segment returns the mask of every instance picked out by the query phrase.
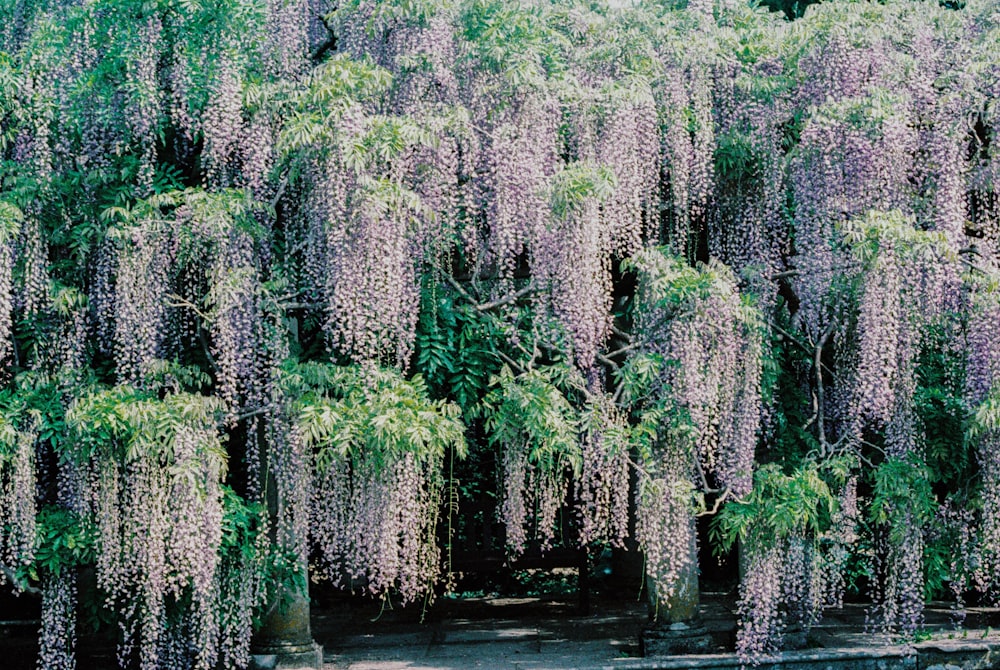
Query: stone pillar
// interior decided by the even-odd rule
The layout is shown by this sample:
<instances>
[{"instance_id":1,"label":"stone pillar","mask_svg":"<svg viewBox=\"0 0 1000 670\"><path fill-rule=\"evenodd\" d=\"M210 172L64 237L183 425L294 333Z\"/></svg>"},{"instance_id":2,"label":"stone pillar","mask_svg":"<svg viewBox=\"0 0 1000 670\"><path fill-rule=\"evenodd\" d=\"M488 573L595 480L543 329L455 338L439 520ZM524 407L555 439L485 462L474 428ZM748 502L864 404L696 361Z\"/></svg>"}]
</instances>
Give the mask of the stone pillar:
<instances>
[{"instance_id":1,"label":"stone pillar","mask_svg":"<svg viewBox=\"0 0 1000 670\"><path fill-rule=\"evenodd\" d=\"M263 617L261 627L255 634L251 650L250 670L263 670L305 668L321 669L323 662L322 648L312 638L310 623L310 608L308 595L286 590Z\"/></svg>"},{"instance_id":2,"label":"stone pillar","mask_svg":"<svg viewBox=\"0 0 1000 670\"><path fill-rule=\"evenodd\" d=\"M273 601L263 615L260 628L255 632L251 647L250 670L305 669L321 669L323 664L322 647L312 639L310 619L310 603L308 595L308 567L306 555L301 555L298 575L302 576L295 587L284 586L276 590ZM278 532L279 519L287 512L295 514L305 514L304 501L296 499L296 491L282 493L271 468L267 468L266 500L271 521L270 526L271 542L276 545L294 546L297 542L290 529L286 529L281 537Z\"/></svg>"},{"instance_id":3,"label":"stone pillar","mask_svg":"<svg viewBox=\"0 0 1000 670\"><path fill-rule=\"evenodd\" d=\"M803 602L793 603L785 602L783 607L792 609L786 613L786 626L781 637L781 650L799 650L807 648L809 644L809 630L807 624L808 617L806 613L807 603ZM737 546L739 561L739 578L741 585L746 578L751 560L747 549L742 540L737 540ZM786 554L795 551L809 552L805 538L793 538L786 540L775 538L774 543L788 543L783 547Z\"/></svg>"},{"instance_id":4,"label":"stone pillar","mask_svg":"<svg viewBox=\"0 0 1000 670\"><path fill-rule=\"evenodd\" d=\"M712 648L712 640L700 617L700 598L696 518L692 515L690 519L691 527L688 564L679 577L666 603L660 603L657 583L646 575L647 594L650 611L650 621L640 635L640 651L643 656L664 656L680 654L708 653Z\"/></svg>"}]
</instances>

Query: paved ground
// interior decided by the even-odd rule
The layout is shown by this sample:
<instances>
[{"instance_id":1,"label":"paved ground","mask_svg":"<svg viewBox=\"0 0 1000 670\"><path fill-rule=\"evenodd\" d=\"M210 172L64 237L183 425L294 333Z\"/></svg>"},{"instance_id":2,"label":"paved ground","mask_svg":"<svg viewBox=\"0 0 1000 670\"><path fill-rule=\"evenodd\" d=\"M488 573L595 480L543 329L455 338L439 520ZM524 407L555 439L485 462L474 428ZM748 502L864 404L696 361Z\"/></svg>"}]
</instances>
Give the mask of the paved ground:
<instances>
[{"instance_id":1,"label":"paved ground","mask_svg":"<svg viewBox=\"0 0 1000 670\"><path fill-rule=\"evenodd\" d=\"M740 667L732 653L735 629L731 598L709 594L703 597L703 617L716 646L708 656L653 660L640 658L638 636L646 620L645 605L630 599L595 601L588 615L580 615L574 602L539 598L478 598L438 601L423 624L410 612L383 612L378 621L370 621L380 613L375 609L345 607L328 609L313 618L315 638L324 645L326 670L458 670L462 669L505 670L523 669L556 670L609 668L624 670L695 667L704 668ZM885 638L865 633L865 606L851 605L831 613L810 633L809 649L791 653L785 661L797 667L837 668L868 668L915 667L917 655L944 650L946 665L962 668L1000 667L996 651L972 663L960 662L953 651L1000 649L1000 635L992 632L1000 623L1000 611L989 609L971 610L962 629L957 629L947 607L929 608L922 642L916 652L891 645ZM918 667L934 667L929 660Z\"/></svg>"},{"instance_id":2,"label":"paved ground","mask_svg":"<svg viewBox=\"0 0 1000 670\"><path fill-rule=\"evenodd\" d=\"M646 622L646 605L623 593L620 598L595 598L588 614L581 614L575 599L492 597L440 599L420 622L420 607L381 611L376 604L346 599L325 600L314 604L313 629L316 640L324 647L325 670L598 670L742 670L732 651L735 631L732 598L721 594L706 594L702 600L702 614L715 646L708 655L645 659L639 657L639 634ZM956 628L947 606L927 608L924 641L908 649L889 645L885 639L865 633L865 606L849 605L842 610L827 613L822 623L811 631L808 649L784 654L781 670L983 670L1000 667L1000 622L1000 609L971 609L962 628ZM34 669L35 630L0 627L0 670ZM776 669L774 664L764 664L759 670ZM91 670L86 662L78 670Z\"/></svg>"},{"instance_id":3,"label":"paved ground","mask_svg":"<svg viewBox=\"0 0 1000 670\"><path fill-rule=\"evenodd\" d=\"M406 615L373 622L360 618L345 622L342 616L328 614L315 617L314 634L324 647L328 668L342 670L396 670L404 668L511 670L516 668L563 669L606 664L617 659L638 657L638 633L645 618L644 607L636 603L596 603L591 614L580 616L574 603L530 598L476 598L457 601L441 600L425 623L406 620Z\"/></svg>"}]
</instances>

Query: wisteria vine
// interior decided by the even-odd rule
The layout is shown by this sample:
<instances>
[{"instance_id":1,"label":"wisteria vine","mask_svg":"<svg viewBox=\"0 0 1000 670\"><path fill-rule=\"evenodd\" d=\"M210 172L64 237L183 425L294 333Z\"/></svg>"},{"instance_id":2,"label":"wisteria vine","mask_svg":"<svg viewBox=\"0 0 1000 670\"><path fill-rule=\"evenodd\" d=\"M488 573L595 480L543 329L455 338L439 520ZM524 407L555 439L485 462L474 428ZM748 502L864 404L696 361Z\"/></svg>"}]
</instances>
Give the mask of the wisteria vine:
<instances>
[{"instance_id":1,"label":"wisteria vine","mask_svg":"<svg viewBox=\"0 0 1000 670\"><path fill-rule=\"evenodd\" d=\"M631 513L658 614L665 614L697 564L696 516L715 516L710 545L742 547L737 652L761 661L842 601L850 568L871 574L872 623L882 632L910 640L921 625L924 597L951 591L958 608L970 588L996 598L1000 565L1000 270L1000 141L1000 24L993 2L823 2L794 22L741 2L628 3L473 0L380 1L239 0L231 3L25 2L0 7L0 578L43 599L40 667L71 668L89 574L116 631L121 666L184 668L247 665L255 613L277 592L306 588L309 565L335 586L410 602L432 593L445 567L441 517L455 507L444 461L480 449L497 463L496 500L509 557L557 544L567 523L580 547L627 546ZM774 525L767 512L798 504L797 522ZM950 561L929 560L956 536L962 551ZM72 536L74 549L53 553L45 538ZM268 490L283 501L268 515Z\"/></svg>"}]
</instances>

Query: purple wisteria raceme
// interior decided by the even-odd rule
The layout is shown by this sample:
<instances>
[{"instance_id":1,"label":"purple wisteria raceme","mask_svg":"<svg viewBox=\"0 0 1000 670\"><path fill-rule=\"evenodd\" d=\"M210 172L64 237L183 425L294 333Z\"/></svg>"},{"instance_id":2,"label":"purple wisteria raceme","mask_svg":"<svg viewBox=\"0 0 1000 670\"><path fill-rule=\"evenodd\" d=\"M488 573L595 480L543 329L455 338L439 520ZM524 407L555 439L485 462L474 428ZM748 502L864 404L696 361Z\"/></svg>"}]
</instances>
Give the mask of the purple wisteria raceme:
<instances>
[{"instance_id":1,"label":"purple wisteria raceme","mask_svg":"<svg viewBox=\"0 0 1000 670\"><path fill-rule=\"evenodd\" d=\"M75 655L76 638L77 580L74 571L65 570L59 575L47 575L42 586L42 619L40 633L40 647L37 665L38 670L75 670L77 666Z\"/></svg>"},{"instance_id":2,"label":"purple wisteria raceme","mask_svg":"<svg viewBox=\"0 0 1000 670\"><path fill-rule=\"evenodd\" d=\"M204 137L204 149L202 158L205 164L206 183L216 186L227 186L233 182L232 160L237 149L236 142L243 132L242 105L242 77L237 63L227 55L222 55L220 59L214 84L211 90L208 103L201 118L201 130Z\"/></svg>"},{"instance_id":3,"label":"purple wisteria raceme","mask_svg":"<svg viewBox=\"0 0 1000 670\"><path fill-rule=\"evenodd\" d=\"M123 635L117 653L122 666L135 654L141 668L178 667L177 657L188 658L187 649L198 646L186 667L209 670L224 656L233 657L232 644L239 650L248 644L246 637L230 635L231 621L221 616L225 599L239 596L221 589L223 506L222 481L225 457L216 423L221 404L211 399L186 395L168 395L163 401L144 398L129 387L117 387L80 400L67 412L67 420L79 442L74 454L85 493L74 506L94 521L97 584L115 613ZM117 438L92 429L107 411L116 417ZM117 441L127 437L130 441L124 464L115 461L123 446ZM252 597L238 600L251 610L259 604L259 590ZM183 630L186 641L178 647L176 626ZM243 576L248 585L258 583L253 573ZM178 614L171 611L189 598ZM176 614L182 621L170 621Z\"/></svg>"},{"instance_id":4,"label":"purple wisteria raceme","mask_svg":"<svg viewBox=\"0 0 1000 670\"><path fill-rule=\"evenodd\" d=\"M967 403L976 411L969 435L976 447L976 457L982 472L982 514L978 531L979 564L973 572L974 583L983 591L994 593L998 590L997 575L1000 568L1000 455L1000 433L994 419L1000 387L1000 344L997 340L1000 321L1000 297L989 281L981 280L968 285L968 321L966 337L967 351L965 390Z\"/></svg>"},{"instance_id":5,"label":"purple wisteria raceme","mask_svg":"<svg viewBox=\"0 0 1000 670\"><path fill-rule=\"evenodd\" d=\"M659 205L660 169L658 148L660 144L656 105L648 81L628 81L621 91L614 90L604 102L603 119L595 143L595 160L613 171L615 178L615 188L602 202L601 213L611 238L611 247L608 251L622 258L628 257L640 249L644 240L654 236L651 231Z\"/></svg>"},{"instance_id":6,"label":"purple wisteria raceme","mask_svg":"<svg viewBox=\"0 0 1000 670\"><path fill-rule=\"evenodd\" d=\"M107 272L116 271L114 304L115 345L114 350L119 379L124 382L137 382L143 378L154 360L163 357L164 347L162 339L167 311L163 289L169 285L170 254L165 235L159 230L143 230L135 229L119 240L118 265L101 268Z\"/></svg>"},{"instance_id":7,"label":"purple wisteria raceme","mask_svg":"<svg viewBox=\"0 0 1000 670\"><path fill-rule=\"evenodd\" d=\"M645 574L655 585L656 609L669 610L671 601L689 572L697 569L697 540L693 501L694 487L682 476L668 474L663 478L642 478L636 492L636 524L635 537L645 555Z\"/></svg>"},{"instance_id":8,"label":"purple wisteria raceme","mask_svg":"<svg viewBox=\"0 0 1000 670\"><path fill-rule=\"evenodd\" d=\"M737 652L744 658L758 663L773 656L780 650L781 636L785 626L785 618L780 608L782 593L782 578L786 547L781 543L775 543L770 547L754 553L746 562L745 575L740 584L740 598L738 607L739 627L737 634Z\"/></svg>"},{"instance_id":9,"label":"purple wisteria raceme","mask_svg":"<svg viewBox=\"0 0 1000 670\"><path fill-rule=\"evenodd\" d=\"M640 274L638 331L640 350L660 357L671 363L663 367L656 385L684 415L693 430L694 456L705 470L715 476L718 484L738 495L748 492L752 484L752 469L762 410L760 395L761 364L763 353L763 330L756 310L742 301L731 270L715 262L699 269L690 268L659 251L651 250L637 255L633 260Z\"/></svg>"},{"instance_id":10,"label":"purple wisteria raceme","mask_svg":"<svg viewBox=\"0 0 1000 670\"><path fill-rule=\"evenodd\" d=\"M875 627L882 632L911 639L923 622L924 596L923 553L925 544L923 526L907 512L899 510L904 519L898 527L902 535L900 539L882 538L875 548L875 567L880 578L873 581L873 611Z\"/></svg>"},{"instance_id":11,"label":"purple wisteria raceme","mask_svg":"<svg viewBox=\"0 0 1000 670\"><path fill-rule=\"evenodd\" d=\"M4 201L0 201L0 363L6 360L13 349L12 344L13 311L15 300L13 273L15 262L15 243L23 216L19 209Z\"/></svg>"},{"instance_id":12,"label":"purple wisteria raceme","mask_svg":"<svg viewBox=\"0 0 1000 670\"><path fill-rule=\"evenodd\" d=\"M486 217L489 232L485 246L488 260L495 265L501 277L512 278L520 256L530 248L533 257L544 250L543 236L548 218L549 207L546 198L552 176L558 170L557 139L558 110L554 100L531 96L522 102L514 118L493 130L491 142L481 155L485 163L481 169L486 175L484 189Z\"/></svg>"},{"instance_id":13,"label":"purple wisteria raceme","mask_svg":"<svg viewBox=\"0 0 1000 670\"><path fill-rule=\"evenodd\" d=\"M32 563L35 555L37 506L36 501L36 429L20 430L6 417L0 416L0 564L11 570ZM0 575L0 580L6 583L8 574L4 571Z\"/></svg>"},{"instance_id":14,"label":"purple wisteria raceme","mask_svg":"<svg viewBox=\"0 0 1000 670\"><path fill-rule=\"evenodd\" d=\"M610 330L612 295L610 263L613 229L608 227L600 215L600 203L614 188L612 177L607 171L585 164L570 166L553 178L552 221L548 226L536 232L532 247L532 270L537 280L552 288L548 307L569 335L576 363L583 370L590 369Z\"/></svg>"},{"instance_id":15,"label":"purple wisteria raceme","mask_svg":"<svg viewBox=\"0 0 1000 670\"><path fill-rule=\"evenodd\" d=\"M411 453L398 460L379 463L373 458L356 459L331 465L315 479L311 523L313 541L321 556L320 573L338 587L363 590L378 597L388 597L390 591L398 593L405 603L426 595L438 576L440 552L433 538L442 483L440 475L441 462L435 461L419 464Z\"/></svg>"},{"instance_id":16,"label":"purple wisteria raceme","mask_svg":"<svg viewBox=\"0 0 1000 670\"><path fill-rule=\"evenodd\" d=\"M440 570L440 550L435 539L444 483L442 468L446 449L465 454L464 434L455 405L428 401L426 389L419 380L404 381L397 372L368 365L356 367L313 366L301 369L304 376L313 375L323 387L322 397L306 396L293 406L295 420L288 440L313 451L312 483L297 486L310 491L309 532L319 573L338 587L360 590L383 599L395 593L406 603L430 595Z\"/></svg>"},{"instance_id":17,"label":"purple wisteria raceme","mask_svg":"<svg viewBox=\"0 0 1000 670\"><path fill-rule=\"evenodd\" d=\"M628 427L624 413L605 395L601 395L583 417L584 430L581 437L581 471L574 481L576 493L576 511L580 519L579 536L580 545L585 546L593 542L601 542L621 547L628 536L630 472L629 463Z\"/></svg>"}]
</instances>

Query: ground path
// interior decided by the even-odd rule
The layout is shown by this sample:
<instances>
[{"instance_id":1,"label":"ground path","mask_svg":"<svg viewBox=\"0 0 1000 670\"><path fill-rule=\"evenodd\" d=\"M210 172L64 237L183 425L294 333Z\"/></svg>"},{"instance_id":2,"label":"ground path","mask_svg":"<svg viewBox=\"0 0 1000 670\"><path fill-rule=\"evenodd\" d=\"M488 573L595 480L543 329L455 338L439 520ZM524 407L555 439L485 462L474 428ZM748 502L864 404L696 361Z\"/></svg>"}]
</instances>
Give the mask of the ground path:
<instances>
[{"instance_id":1,"label":"ground path","mask_svg":"<svg viewBox=\"0 0 1000 670\"><path fill-rule=\"evenodd\" d=\"M638 635L646 619L645 605L632 598L594 601L590 614L580 614L573 599L483 597L440 600L426 615L423 624L415 612L399 611L380 612L375 606L346 606L327 608L314 617L314 630L325 651L326 670L576 670L666 670L739 668L739 664L731 653L735 630L732 599L721 594L705 594L702 611L717 648L711 656L640 659ZM865 606L852 604L831 613L810 633L809 648L786 654L784 670L890 670L894 668L949 670L982 670L1000 667L1000 627L1000 610L970 609L963 628L955 628L953 615L946 606L928 608L925 639L909 650L888 644L888 640L865 633Z\"/></svg>"}]
</instances>

